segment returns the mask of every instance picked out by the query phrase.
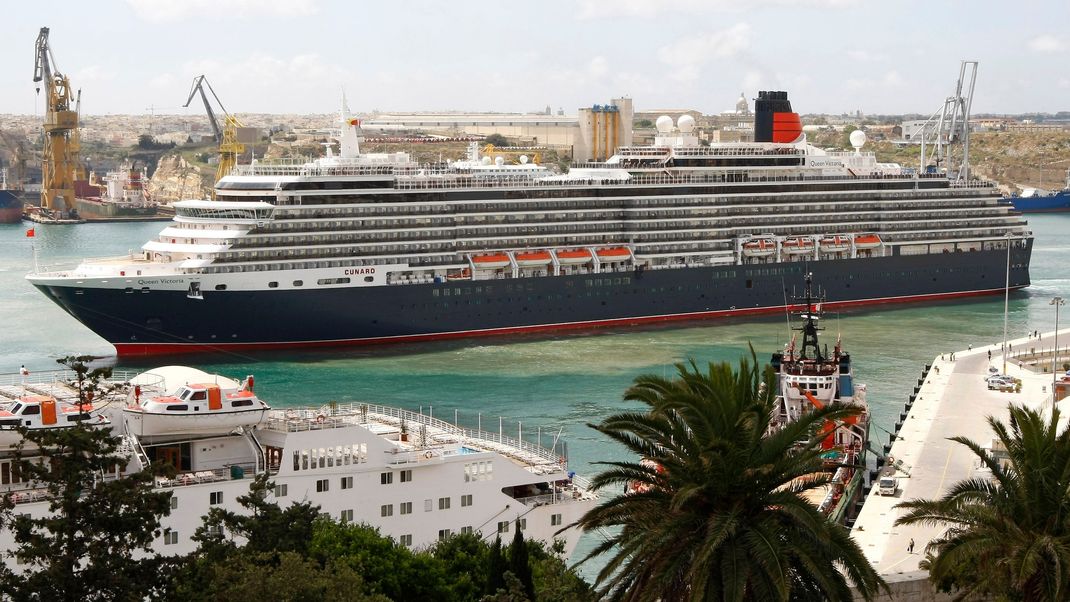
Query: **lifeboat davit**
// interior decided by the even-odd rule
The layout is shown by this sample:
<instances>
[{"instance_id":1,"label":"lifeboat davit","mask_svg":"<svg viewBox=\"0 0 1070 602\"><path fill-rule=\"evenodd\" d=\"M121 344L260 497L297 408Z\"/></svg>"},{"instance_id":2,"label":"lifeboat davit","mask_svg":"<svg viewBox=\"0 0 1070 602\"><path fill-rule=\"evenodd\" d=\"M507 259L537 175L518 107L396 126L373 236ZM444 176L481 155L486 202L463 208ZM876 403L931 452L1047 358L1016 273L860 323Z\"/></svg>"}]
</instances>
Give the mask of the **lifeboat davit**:
<instances>
[{"instance_id":1,"label":"lifeboat davit","mask_svg":"<svg viewBox=\"0 0 1070 602\"><path fill-rule=\"evenodd\" d=\"M139 435L186 434L227 434L239 427L252 427L263 421L270 407L253 393L250 378L240 390L223 391L217 384L190 384L179 387L173 395L169 395L136 399L123 410L129 431Z\"/></svg>"},{"instance_id":2,"label":"lifeboat davit","mask_svg":"<svg viewBox=\"0 0 1070 602\"><path fill-rule=\"evenodd\" d=\"M851 241L849 237L842 235L825 236L820 241L820 250L825 253L843 253L850 251Z\"/></svg>"},{"instance_id":3,"label":"lifeboat davit","mask_svg":"<svg viewBox=\"0 0 1070 602\"><path fill-rule=\"evenodd\" d=\"M626 248L608 248L596 250L596 254L601 262L625 261L631 258L631 252Z\"/></svg>"},{"instance_id":4,"label":"lifeboat davit","mask_svg":"<svg viewBox=\"0 0 1070 602\"><path fill-rule=\"evenodd\" d=\"M814 242L812 238L808 237L792 237L785 239L782 243L782 248L783 252L790 255L794 255L812 253L814 249Z\"/></svg>"},{"instance_id":5,"label":"lifeboat davit","mask_svg":"<svg viewBox=\"0 0 1070 602\"><path fill-rule=\"evenodd\" d=\"M494 254L474 257L471 259L477 269L498 269L506 267L510 265L510 261L508 255L502 254Z\"/></svg>"},{"instance_id":6,"label":"lifeboat davit","mask_svg":"<svg viewBox=\"0 0 1070 602\"><path fill-rule=\"evenodd\" d=\"M869 250L881 246L882 241L878 235L870 233L872 234L862 234L855 236L855 245L858 250Z\"/></svg>"},{"instance_id":7,"label":"lifeboat davit","mask_svg":"<svg viewBox=\"0 0 1070 602\"><path fill-rule=\"evenodd\" d=\"M551 254L547 251L537 251L535 252L528 252L516 253L515 258L516 262L519 267L535 267L547 265L551 263Z\"/></svg>"},{"instance_id":8,"label":"lifeboat davit","mask_svg":"<svg viewBox=\"0 0 1070 602\"><path fill-rule=\"evenodd\" d=\"M110 421L101 414L93 414L93 405L87 404L79 405L58 401L53 397L45 395L28 395L22 397L7 409L0 411L0 450L6 450L18 444L24 438L16 429L21 426L31 430L62 429L74 427L80 423L85 423L93 427L110 425ZM27 442L24 449L34 447Z\"/></svg>"},{"instance_id":9,"label":"lifeboat davit","mask_svg":"<svg viewBox=\"0 0 1070 602\"><path fill-rule=\"evenodd\" d=\"M776 244L775 240L768 238L756 238L743 243L742 248L744 255L750 257L767 257L773 255L776 251Z\"/></svg>"},{"instance_id":10,"label":"lifeboat davit","mask_svg":"<svg viewBox=\"0 0 1070 602\"><path fill-rule=\"evenodd\" d=\"M558 262L563 265L575 265L588 263L592 261L592 257L589 251L581 249L582 250L560 251L555 252Z\"/></svg>"}]
</instances>

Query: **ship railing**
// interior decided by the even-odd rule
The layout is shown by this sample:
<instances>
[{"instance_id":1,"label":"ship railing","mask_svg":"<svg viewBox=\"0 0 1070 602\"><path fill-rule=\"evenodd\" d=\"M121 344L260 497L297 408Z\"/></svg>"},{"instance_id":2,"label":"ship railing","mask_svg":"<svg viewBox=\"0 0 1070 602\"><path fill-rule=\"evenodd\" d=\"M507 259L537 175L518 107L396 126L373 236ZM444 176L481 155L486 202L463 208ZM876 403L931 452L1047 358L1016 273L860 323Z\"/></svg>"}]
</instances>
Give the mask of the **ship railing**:
<instances>
[{"instance_id":1,"label":"ship railing","mask_svg":"<svg viewBox=\"0 0 1070 602\"><path fill-rule=\"evenodd\" d=\"M255 477L255 463L235 463L226 466L212 469L179 473L173 478L159 476L155 478L154 484L155 488L172 488L207 483L234 480L247 479Z\"/></svg>"},{"instance_id":2,"label":"ship railing","mask_svg":"<svg viewBox=\"0 0 1070 602\"><path fill-rule=\"evenodd\" d=\"M0 374L0 401L7 399L16 399L21 396L34 394L49 395L65 401L77 400L77 374L71 370L49 370L47 371L33 371L26 375L18 373ZM129 370L113 370L111 377L102 382L101 386L105 389L119 389L139 373Z\"/></svg>"},{"instance_id":3,"label":"ship railing","mask_svg":"<svg viewBox=\"0 0 1070 602\"><path fill-rule=\"evenodd\" d=\"M300 163L279 163L247 165L238 165L227 175L242 176L387 176L418 171L415 166L408 164L386 165L343 165L323 166L304 162Z\"/></svg>"},{"instance_id":4,"label":"ship railing","mask_svg":"<svg viewBox=\"0 0 1070 602\"><path fill-rule=\"evenodd\" d=\"M281 417L276 413L268 421L266 428L288 432L318 430L368 424L372 422L383 422L397 425L400 430L409 433L410 441L422 439L418 435L423 427L434 429L422 444L428 447L434 447L450 441L450 437L459 442L467 440L531 465L542 464L556 464L564 468L568 465L565 456L555 448L548 448L535 443L498 433L462 427L428 415L398 408L373 404L354 402L350 403L325 405L319 408L287 408ZM416 447L422 450L427 447Z\"/></svg>"}]
</instances>

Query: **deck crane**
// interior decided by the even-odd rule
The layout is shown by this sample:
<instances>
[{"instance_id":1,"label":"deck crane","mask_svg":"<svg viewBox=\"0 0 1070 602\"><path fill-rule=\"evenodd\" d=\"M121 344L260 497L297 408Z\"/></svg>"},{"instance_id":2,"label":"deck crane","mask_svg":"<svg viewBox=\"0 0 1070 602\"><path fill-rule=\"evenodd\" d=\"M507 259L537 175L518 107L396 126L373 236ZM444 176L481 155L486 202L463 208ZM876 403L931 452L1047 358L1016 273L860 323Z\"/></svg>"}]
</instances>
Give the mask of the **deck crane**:
<instances>
[{"instance_id":1,"label":"deck crane","mask_svg":"<svg viewBox=\"0 0 1070 602\"><path fill-rule=\"evenodd\" d=\"M238 155L245 151L245 146L237 141L237 129L244 126L238 119L226 111L207 79L205 75L199 75L194 80L187 101L183 106L187 108L195 96L199 93L206 110L213 133L214 138L219 147L219 163L217 168L216 177L217 182L231 171L236 164ZM222 128L205 91L206 86L225 117Z\"/></svg>"},{"instance_id":2,"label":"deck crane","mask_svg":"<svg viewBox=\"0 0 1070 602\"><path fill-rule=\"evenodd\" d=\"M43 83L46 98L44 128L45 135L42 158L42 174L41 207L47 210L64 212L73 210L75 194L74 182L76 166L78 115L76 110L72 110L72 94L69 78L55 69L55 61L48 42L49 27L41 27L36 43L36 59L33 82L38 83L37 90L39 94Z\"/></svg>"}]
</instances>

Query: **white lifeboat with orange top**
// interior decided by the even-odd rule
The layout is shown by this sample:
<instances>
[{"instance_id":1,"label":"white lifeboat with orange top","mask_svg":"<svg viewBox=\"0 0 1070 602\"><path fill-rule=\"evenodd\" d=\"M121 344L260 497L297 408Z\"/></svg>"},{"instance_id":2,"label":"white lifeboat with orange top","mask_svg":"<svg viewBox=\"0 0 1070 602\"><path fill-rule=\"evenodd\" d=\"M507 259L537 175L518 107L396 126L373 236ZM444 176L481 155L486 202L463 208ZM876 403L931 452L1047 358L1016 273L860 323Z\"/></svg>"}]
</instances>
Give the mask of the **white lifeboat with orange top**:
<instances>
[{"instance_id":1,"label":"white lifeboat with orange top","mask_svg":"<svg viewBox=\"0 0 1070 602\"><path fill-rule=\"evenodd\" d=\"M522 252L516 253L515 258L516 262L519 267L534 267L547 265L551 263L551 254L547 251L532 251L530 252Z\"/></svg>"},{"instance_id":2,"label":"white lifeboat with orange top","mask_svg":"<svg viewBox=\"0 0 1070 602\"><path fill-rule=\"evenodd\" d=\"M23 440L23 436L16 430L19 426L32 430L41 430L70 428L82 423L92 426L107 426L111 423L104 415L93 413L93 406L89 404L78 405L58 401L53 397L45 395L28 395L22 397L5 410L0 410L0 450L10 448Z\"/></svg>"},{"instance_id":3,"label":"white lifeboat with orange top","mask_svg":"<svg viewBox=\"0 0 1070 602\"><path fill-rule=\"evenodd\" d=\"M226 434L239 427L253 427L264 420L270 407L254 395L251 375L239 390L224 390L220 385L211 383L189 384L181 386L171 395L141 398L139 389L135 389L134 401L123 410L128 430L136 435L188 434Z\"/></svg>"},{"instance_id":4,"label":"white lifeboat with orange top","mask_svg":"<svg viewBox=\"0 0 1070 602\"><path fill-rule=\"evenodd\" d=\"M472 261L476 268L481 270L498 269L506 267L510 265L510 261L508 255L502 254L492 254L472 257Z\"/></svg>"}]
</instances>

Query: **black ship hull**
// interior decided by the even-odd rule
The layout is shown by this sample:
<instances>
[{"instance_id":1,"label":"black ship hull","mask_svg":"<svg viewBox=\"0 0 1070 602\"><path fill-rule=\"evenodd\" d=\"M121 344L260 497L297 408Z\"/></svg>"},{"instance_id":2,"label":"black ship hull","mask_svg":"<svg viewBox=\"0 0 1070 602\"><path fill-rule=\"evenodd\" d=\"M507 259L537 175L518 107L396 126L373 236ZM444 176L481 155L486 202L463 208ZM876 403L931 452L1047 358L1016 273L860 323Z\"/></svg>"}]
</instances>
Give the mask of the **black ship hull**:
<instances>
[{"instance_id":1,"label":"black ship hull","mask_svg":"<svg viewBox=\"0 0 1070 602\"><path fill-rule=\"evenodd\" d=\"M572 329L779 312L803 285L805 273L812 272L826 299L826 308L943 299L1004 292L1008 258L1004 249L969 252L635 271L530 278L452 281L441 283L290 290L230 291L205 290L201 299L190 298L185 291L114 289L36 284L45 294L81 322L114 345L121 356L172 354L198 352L331 346L427 340L564 329ZM1028 287L1031 238L1011 250L1009 288Z\"/></svg>"}]
</instances>

